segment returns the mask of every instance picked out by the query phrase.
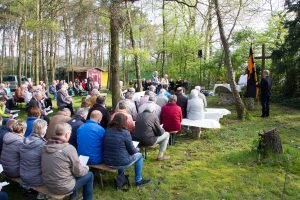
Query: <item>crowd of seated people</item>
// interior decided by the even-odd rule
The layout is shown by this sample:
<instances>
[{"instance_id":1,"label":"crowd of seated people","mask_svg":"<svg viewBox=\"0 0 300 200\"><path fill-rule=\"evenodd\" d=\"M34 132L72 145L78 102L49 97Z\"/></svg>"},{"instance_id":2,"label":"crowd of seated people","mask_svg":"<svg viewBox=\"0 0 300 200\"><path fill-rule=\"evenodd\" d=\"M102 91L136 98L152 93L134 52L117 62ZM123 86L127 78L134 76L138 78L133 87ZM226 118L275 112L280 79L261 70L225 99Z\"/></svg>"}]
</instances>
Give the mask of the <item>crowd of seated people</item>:
<instances>
[{"instance_id":1,"label":"crowd of seated people","mask_svg":"<svg viewBox=\"0 0 300 200\"><path fill-rule=\"evenodd\" d=\"M80 165L78 155L89 156L88 165L94 165L102 163L118 170L118 174L123 174L128 167L135 165L135 184L138 186L146 184L151 180L142 178L143 159L141 153L133 145L132 141L138 141L141 146L158 147L157 161L169 160L170 156L166 153L171 136L177 133L181 128L180 124L184 117L193 118L203 114L206 102L199 93L198 87L192 90L190 98L186 95L184 88L178 87L175 94L167 90L169 86L167 80L163 80L163 88L156 94L157 88L153 85L149 86L143 97L136 98L134 89L129 89L125 94L125 99L120 99L112 114L105 105L106 98L99 91L99 84L91 84L86 82L85 85L79 84L83 88L90 88L90 95L85 98L75 114L73 110L73 101L68 89L72 84L68 85L61 80L57 85L54 81L48 90L56 101L59 111L50 118L47 112L47 103L48 96L44 82L37 86L32 86L25 88L32 96L26 107L28 112L26 123L20 120L13 120L9 114L5 115L6 98L0 98L0 117L6 120L6 124L0 127L0 159L4 169L4 173L9 177L20 177L22 187L27 191L34 186L45 185L49 191L55 194L67 194L72 193L72 197L76 198L79 188L83 188L83 199L93 199L93 174L89 171L89 167ZM75 85L79 86L78 81L75 81ZM78 94L77 88L73 93ZM42 198L44 194L37 194Z\"/></svg>"}]
</instances>

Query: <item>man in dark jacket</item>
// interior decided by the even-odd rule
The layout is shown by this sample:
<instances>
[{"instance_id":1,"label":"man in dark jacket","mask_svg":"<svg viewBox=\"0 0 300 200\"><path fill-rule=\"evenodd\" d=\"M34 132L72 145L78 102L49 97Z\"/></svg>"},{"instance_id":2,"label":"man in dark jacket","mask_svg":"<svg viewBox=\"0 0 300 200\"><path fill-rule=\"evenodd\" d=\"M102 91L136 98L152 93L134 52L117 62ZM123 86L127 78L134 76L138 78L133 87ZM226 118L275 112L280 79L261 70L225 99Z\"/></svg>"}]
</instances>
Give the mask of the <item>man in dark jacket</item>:
<instances>
[{"instance_id":1,"label":"man in dark jacket","mask_svg":"<svg viewBox=\"0 0 300 200\"><path fill-rule=\"evenodd\" d=\"M70 124L72 128L72 132L69 140L69 144L73 145L77 150L77 129L83 124L84 124L88 114L88 108L79 108L74 118L69 121L68 120L68 124Z\"/></svg>"},{"instance_id":2,"label":"man in dark jacket","mask_svg":"<svg viewBox=\"0 0 300 200\"><path fill-rule=\"evenodd\" d=\"M269 109L270 97L272 93L271 91L272 89L272 80L269 76L270 73L269 70L264 70L263 75L263 77L261 81L259 86L261 90L261 99L262 109L262 113L261 117L269 117Z\"/></svg>"},{"instance_id":3,"label":"man in dark jacket","mask_svg":"<svg viewBox=\"0 0 300 200\"><path fill-rule=\"evenodd\" d=\"M188 100L186 96L184 96L183 89L182 87L178 87L177 90L177 95L176 93L177 99L177 105L181 107L183 116L183 118L186 118L187 114L187 100Z\"/></svg>"},{"instance_id":4,"label":"man in dark jacket","mask_svg":"<svg viewBox=\"0 0 300 200\"><path fill-rule=\"evenodd\" d=\"M104 127L102 128L106 129L108 124L110 120L110 114L108 110L105 105L105 96L100 95L100 96L97 97L96 102L90 109L88 114L87 117L88 121L90 118L90 116L93 111L96 110L100 111L102 114L102 119L100 123L101 127Z\"/></svg>"},{"instance_id":5,"label":"man in dark jacket","mask_svg":"<svg viewBox=\"0 0 300 200\"><path fill-rule=\"evenodd\" d=\"M6 133L11 132L12 132L12 126L18 121L14 119L9 119L6 124L7 125L2 125L0 128L0 157L1 155L3 142L3 138Z\"/></svg>"},{"instance_id":6,"label":"man in dark jacket","mask_svg":"<svg viewBox=\"0 0 300 200\"><path fill-rule=\"evenodd\" d=\"M40 110L41 114L41 118L45 120L49 123L49 118L47 112L46 113L45 108L42 102L41 101L43 98L43 96L42 92L38 91L33 93L33 97L32 98L27 105L27 111L31 110L30 109L34 107L38 107Z\"/></svg>"},{"instance_id":7,"label":"man in dark jacket","mask_svg":"<svg viewBox=\"0 0 300 200\"><path fill-rule=\"evenodd\" d=\"M142 144L140 145L148 146L152 146L158 143L160 147L157 159L160 160L166 160L170 158L169 156L164 155L164 154L166 150L169 139L169 133L164 131L161 127L157 116L154 112L156 107L152 104L148 104L144 111L138 115L135 125L135 132L133 135L133 139L138 141Z\"/></svg>"}]
</instances>

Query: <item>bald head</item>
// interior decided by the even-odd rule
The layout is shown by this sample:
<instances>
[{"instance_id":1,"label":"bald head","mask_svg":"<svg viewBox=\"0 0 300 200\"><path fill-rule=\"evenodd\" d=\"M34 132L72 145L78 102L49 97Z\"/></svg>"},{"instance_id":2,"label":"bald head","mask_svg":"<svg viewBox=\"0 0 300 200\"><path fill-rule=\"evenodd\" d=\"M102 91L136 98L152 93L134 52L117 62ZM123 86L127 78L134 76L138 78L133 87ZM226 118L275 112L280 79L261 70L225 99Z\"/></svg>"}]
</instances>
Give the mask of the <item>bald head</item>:
<instances>
[{"instance_id":1,"label":"bald head","mask_svg":"<svg viewBox=\"0 0 300 200\"><path fill-rule=\"evenodd\" d=\"M102 120L102 114L99 110L95 110L91 112L90 119L94 121L99 122Z\"/></svg>"}]
</instances>

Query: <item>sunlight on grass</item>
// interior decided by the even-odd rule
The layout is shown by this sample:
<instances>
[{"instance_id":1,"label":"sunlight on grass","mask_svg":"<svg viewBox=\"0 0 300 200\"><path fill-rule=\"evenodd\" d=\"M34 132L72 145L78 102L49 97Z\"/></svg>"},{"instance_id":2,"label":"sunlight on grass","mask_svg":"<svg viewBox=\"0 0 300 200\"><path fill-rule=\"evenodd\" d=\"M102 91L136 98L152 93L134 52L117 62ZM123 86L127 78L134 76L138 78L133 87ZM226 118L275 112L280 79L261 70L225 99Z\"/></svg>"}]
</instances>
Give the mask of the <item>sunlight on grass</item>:
<instances>
[{"instance_id":1,"label":"sunlight on grass","mask_svg":"<svg viewBox=\"0 0 300 200\"><path fill-rule=\"evenodd\" d=\"M148 155L148 159L144 161L143 177L147 178L151 178L151 184L140 188L133 187L127 192L117 191L113 185L113 174L105 174L104 179L104 190L100 189L99 182L95 181L94 199L210 199L280 199L282 195L284 186L286 170L288 171L284 199L299 199L300 195L300 150L299 152L300 140L299 136L300 130L300 112L291 108L275 105L271 105L271 117L266 119L260 118L260 107L256 106L255 110L251 112L254 120L242 122L236 119L236 113L233 105L225 107L233 112L232 114L221 119L222 128L218 130L204 130L200 140L193 139L191 135L187 134L178 135L176 145L168 148L167 153L171 156L171 160L161 162L155 161L159 149L149 150ZM257 162L257 157L256 153L252 151L253 147L253 142L257 137L257 133L272 128L277 128L283 141L284 154L270 157L262 162ZM19 187L16 184L12 184L3 189L8 192L12 199L27 199L20 193L13 192ZM217 97L208 97L208 103L209 107L224 107L217 104ZM127 171L130 175L131 184L134 182L134 166ZM80 104L81 97L75 97L75 107L77 108ZM111 95L109 94L107 98L107 104L111 107Z\"/></svg>"}]
</instances>

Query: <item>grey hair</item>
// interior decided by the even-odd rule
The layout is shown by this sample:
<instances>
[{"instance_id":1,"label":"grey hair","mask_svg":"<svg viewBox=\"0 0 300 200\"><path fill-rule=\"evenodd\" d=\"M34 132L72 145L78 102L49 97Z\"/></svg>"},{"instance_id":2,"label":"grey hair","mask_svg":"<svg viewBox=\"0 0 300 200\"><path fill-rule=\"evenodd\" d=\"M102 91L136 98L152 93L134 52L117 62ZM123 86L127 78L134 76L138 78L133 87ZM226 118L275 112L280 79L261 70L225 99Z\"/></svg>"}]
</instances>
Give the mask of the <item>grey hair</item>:
<instances>
[{"instance_id":1,"label":"grey hair","mask_svg":"<svg viewBox=\"0 0 300 200\"><path fill-rule=\"evenodd\" d=\"M83 116L81 117L86 117L88 115L89 109L90 108L83 107L82 108L78 108L77 112L75 113L78 115Z\"/></svg>"},{"instance_id":2,"label":"grey hair","mask_svg":"<svg viewBox=\"0 0 300 200\"><path fill-rule=\"evenodd\" d=\"M268 70L264 70L264 74L267 76L271 75L270 74L270 71Z\"/></svg>"},{"instance_id":3,"label":"grey hair","mask_svg":"<svg viewBox=\"0 0 300 200\"><path fill-rule=\"evenodd\" d=\"M192 91L191 89L190 98L193 98L198 97L199 93L199 91L197 89L193 89Z\"/></svg>"},{"instance_id":4,"label":"grey hair","mask_svg":"<svg viewBox=\"0 0 300 200\"><path fill-rule=\"evenodd\" d=\"M63 110L64 114L65 112L67 116L71 116L71 112L70 109L66 108L63 108L62 112Z\"/></svg>"},{"instance_id":5,"label":"grey hair","mask_svg":"<svg viewBox=\"0 0 300 200\"><path fill-rule=\"evenodd\" d=\"M100 93L97 89L93 89L91 92L91 95L99 96L100 94Z\"/></svg>"},{"instance_id":6,"label":"grey hair","mask_svg":"<svg viewBox=\"0 0 300 200\"><path fill-rule=\"evenodd\" d=\"M72 131L72 129L71 125L70 125L67 123L58 123L55 127L54 132L56 136L62 136L68 133L71 133Z\"/></svg>"},{"instance_id":7,"label":"grey hair","mask_svg":"<svg viewBox=\"0 0 300 200\"><path fill-rule=\"evenodd\" d=\"M145 112L146 110L152 113L153 112L156 110L155 103L151 103L149 102L144 105L146 105L145 108Z\"/></svg>"},{"instance_id":8,"label":"grey hair","mask_svg":"<svg viewBox=\"0 0 300 200\"><path fill-rule=\"evenodd\" d=\"M129 92L126 92L125 97L127 99L132 99L133 97L133 93Z\"/></svg>"},{"instance_id":9,"label":"grey hair","mask_svg":"<svg viewBox=\"0 0 300 200\"><path fill-rule=\"evenodd\" d=\"M47 129L47 122L45 120L41 119L38 119L34 121L33 126L32 132L41 136L42 137L44 137L46 133Z\"/></svg>"},{"instance_id":10,"label":"grey hair","mask_svg":"<svg viewBox=\"0 0 300 200\"><path fill-rule=\"evenodd\" d=\"M165 94L166 92L167 91L163 88L161 89L160 90L160 94Z\"/></svg>"},{"instance_id":11,"label":"grey hair","mask_svg":"<svg viewBox=\"0 0 300 200\"><path fill-rule=\"evenodd\" d=\"M121 109L126 109L127 107L126 103L123 99L122 101L120 101L118 106L120 110Z\"/></svg>"},{"instance_id":12,"label":"grey hair","mask_svg":"<svg viewBox=\"0 0 300 200\"><path fill-rule=\"evenodd\" d=\"M41 96L42 98L43 94L41 91L35 91L33 94L34 97Z\"/></svg>"},{"instance_id":13,"label":"grey hair","mask_svg":"<svg viewBox=\"0 0 300 200\"><path fill-rule=\"evenodd\" d=\"M154 92L156 88L156 87L152 85L150 85L149 88L149 90Z\"/></svg>"}]
</instances>

